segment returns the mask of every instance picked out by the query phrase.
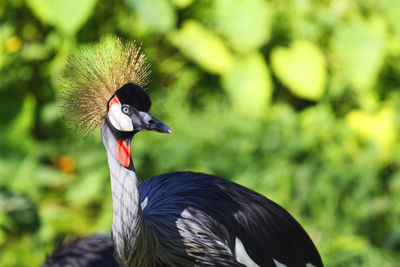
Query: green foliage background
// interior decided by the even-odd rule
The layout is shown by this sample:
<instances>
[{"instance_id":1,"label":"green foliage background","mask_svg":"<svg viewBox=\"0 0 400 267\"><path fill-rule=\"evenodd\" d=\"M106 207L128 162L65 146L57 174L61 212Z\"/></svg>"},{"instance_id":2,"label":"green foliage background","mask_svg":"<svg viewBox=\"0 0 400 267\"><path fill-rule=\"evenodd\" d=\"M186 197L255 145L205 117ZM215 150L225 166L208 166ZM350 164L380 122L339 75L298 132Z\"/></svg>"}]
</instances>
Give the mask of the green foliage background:
<instances>
[{"instance_id":1,"label":"green foliage background","mask_svg":"<svg viewBox=\"0 0 400 267\"><path fill-rule=\"evenodd\" d=\"M170 126L175 133L169 136L146 132L138 134L133 143L133 156L140 177L144 178L168 171L191 170L217 174L249 187L267 196L287 209L302 223L318 247L326 266L400 266L400 142L398 138L400 106L400 0L129 0L121 1L71 0L1 0L0 6L0 266L37 266L64 237L111 231L112 212L108 168L99 133L84 139L76 138L65 126L56 101L58 76L68 55L78 47L91 44L108 34L115 34L129 40L141 41L152 65L152 81L148 88L153 100L152 113Z\"/></svg>"}]
</instances>

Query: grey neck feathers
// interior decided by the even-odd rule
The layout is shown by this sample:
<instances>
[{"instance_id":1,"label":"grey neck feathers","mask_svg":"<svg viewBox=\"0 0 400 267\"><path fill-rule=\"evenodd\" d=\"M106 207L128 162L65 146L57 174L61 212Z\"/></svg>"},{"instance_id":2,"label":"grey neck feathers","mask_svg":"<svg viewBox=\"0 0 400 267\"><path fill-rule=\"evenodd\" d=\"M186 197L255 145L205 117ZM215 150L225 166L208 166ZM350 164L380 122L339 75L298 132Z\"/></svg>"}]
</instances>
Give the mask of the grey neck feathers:
<instances>
[{"instance_id":1,"label":"grey neck feathers","mask_svg":"<svg viewBox=\"0 0 400 267\"><path fill-rule=\"evenodd\" d=\"M112 232L115 249L115 253L120 266L129 266L129 263L133 261L134 247L136 242L143 227L143 221L142 212L139 200L138 182L134 167L131 159L131 163L129 168L126 168L120 164L117 155L117 139L113 134L107 123L104 123L102 127L102 136L104 145L107 151L108 161L110 171L111 187L113 203L113 217Z\"/></svg>"}]
</instances>

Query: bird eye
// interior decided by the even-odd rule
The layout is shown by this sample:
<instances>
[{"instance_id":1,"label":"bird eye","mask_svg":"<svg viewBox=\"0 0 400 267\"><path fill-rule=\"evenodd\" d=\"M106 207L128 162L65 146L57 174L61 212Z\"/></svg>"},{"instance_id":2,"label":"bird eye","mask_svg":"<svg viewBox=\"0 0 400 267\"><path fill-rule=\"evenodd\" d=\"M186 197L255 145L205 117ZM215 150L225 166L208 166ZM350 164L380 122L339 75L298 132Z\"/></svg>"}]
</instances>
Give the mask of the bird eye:
<instances>
[{"instance_id":1,"label":"bird eye","mask_svg":"<svg viewBox=\"0 0 400 267\"><path fill-rule=\"evenodd\" d=\"M126 114L129 114L129 108L125 106L123 107L122 108L122 112Z\"/></svg>"}]
</instances>

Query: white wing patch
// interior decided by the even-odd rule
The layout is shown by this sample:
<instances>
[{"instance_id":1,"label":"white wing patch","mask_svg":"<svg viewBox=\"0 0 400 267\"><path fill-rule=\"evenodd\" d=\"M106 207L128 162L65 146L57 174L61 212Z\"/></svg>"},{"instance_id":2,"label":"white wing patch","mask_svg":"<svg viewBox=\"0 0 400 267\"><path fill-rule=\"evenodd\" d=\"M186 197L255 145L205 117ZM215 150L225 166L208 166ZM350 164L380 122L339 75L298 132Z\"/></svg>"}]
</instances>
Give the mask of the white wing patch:
<instances>
[{"instance_id":1,"label":"white wing patch","mask_svg":"<svg viewBox=\"0 0 400 267\"><path fill-rule=\"evenodd\" d=\"M121 104L114 103L109 109L108 116L111 123L117 130L127 132L133 131L132 119L121 111Z\"/></svg>"},{"instance_id":2,"label":"white wing patch","mask_svg":"<svg viewBox=\"0 0 400 267\"><path fill-rule=\"evenodd\" d=\"M239 238L236 238L235 241L235 253L237 261L247 266L248 267L259 267L249 256L246 251L243 244Z\"/></svg>"},{"instance_id":3,"label":"white wing patch","mask_svg":"<svg viewBox=\"0 0 400 267\"><path fill-rule=\"evenodd\" d=\"M148 197L146 195L146 197L141 203L141 209L144 210L147 205L148 201Z\"/></svg>"},{"instance_id":4,"label":"white wing patch","mask_svg":"<svg viewBox=\"0 0 400 267\"><path fill-rule=\"evenodd\" d=\"M274 262L277 267L287 267L287 265L281 263L275 259L273 259ZM314 265L310 263L306 263L305 267L315 267Z\"/></svg>"},{"instance_id":5,"label":"white wing patch","mask_svg":"<svg viewBox=\"0 0 400 267\"><path fill-rule=\"evenodd\" d=\"M274 262L277 267L287 267L287 265L281 263L275 259L273 259Z\"/></svg>"}]
</instances>

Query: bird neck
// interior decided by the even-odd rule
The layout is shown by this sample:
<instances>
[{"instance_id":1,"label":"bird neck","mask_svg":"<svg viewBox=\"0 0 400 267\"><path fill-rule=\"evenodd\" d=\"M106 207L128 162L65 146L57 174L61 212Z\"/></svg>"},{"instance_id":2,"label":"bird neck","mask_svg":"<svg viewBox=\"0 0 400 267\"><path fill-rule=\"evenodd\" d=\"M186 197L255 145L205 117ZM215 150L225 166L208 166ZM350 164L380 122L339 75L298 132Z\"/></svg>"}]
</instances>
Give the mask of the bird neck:
<instances>
[{"instance_id":1,"label":"bird neck","mask_svg":"<svg viewBox=\"0 0 400 267\"><path fill-rule=\"evenodd\" d=\"M132 261L129 252L134 251L134 246L143 224L142 212L139 200L139 194L137 177L130 153L130 142L133 136L127 137L118 136L110 127L106 122L102 127L102 136L104 145L107 151L108 161L110 171L111 187L113 203L113 217L112 232L116 255L121 266L125 266L125 263ZM120 146L123 141L124 145ZM123 153L129 153L124 155Z\"/></svg>"}]
</instances>

